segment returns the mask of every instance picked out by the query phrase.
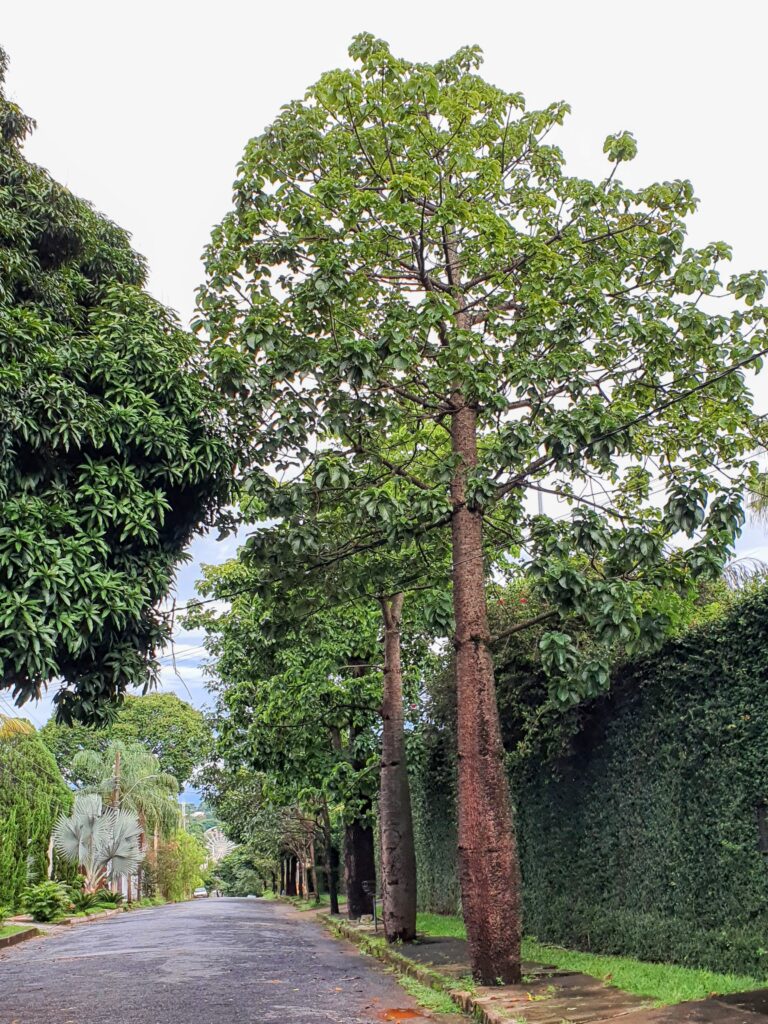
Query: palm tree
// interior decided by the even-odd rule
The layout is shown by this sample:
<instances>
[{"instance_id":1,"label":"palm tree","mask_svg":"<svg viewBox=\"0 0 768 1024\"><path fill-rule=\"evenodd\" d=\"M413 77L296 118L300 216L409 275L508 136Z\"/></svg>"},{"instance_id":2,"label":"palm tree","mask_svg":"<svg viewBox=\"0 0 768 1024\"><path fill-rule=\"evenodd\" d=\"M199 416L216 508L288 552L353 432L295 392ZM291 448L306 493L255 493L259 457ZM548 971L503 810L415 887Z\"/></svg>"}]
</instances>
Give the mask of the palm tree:
<instances>
[{"instance_id":1,"label":"palm tree","mask_svg":"<svg viewBox=\"0 0 768 1024\"><path fill-rule=\"evenodd\" d=\"M75 799L71 816L62 815L55 824L52 835L54 846L64 858L77 865L83 870L85 892L92 892L101 887L109 869L113 880L123 875L130 875L136 870L140 857L139 841L142 831L137 815L128 811L104 806L99 794L79 794Z\"/></svg>"},{"instance_id":2,"label":"palm tree","mask_svg":"<svg viewBox=\"0 0 768 1024\"><path fill-rule=\"evenodd\" d=\"M81 751L74 756L72 763L74 776L81 781L80 792L96 794L112 807L130 811L136 815L144 833L153 835L155 852L159 836L170 836L179 826L178 781L172 774L162 771L157 757L140 744L112 740L103 752ZM131 898L131 884L129 875L127 896Z\"/></svg>"}]
</instances>

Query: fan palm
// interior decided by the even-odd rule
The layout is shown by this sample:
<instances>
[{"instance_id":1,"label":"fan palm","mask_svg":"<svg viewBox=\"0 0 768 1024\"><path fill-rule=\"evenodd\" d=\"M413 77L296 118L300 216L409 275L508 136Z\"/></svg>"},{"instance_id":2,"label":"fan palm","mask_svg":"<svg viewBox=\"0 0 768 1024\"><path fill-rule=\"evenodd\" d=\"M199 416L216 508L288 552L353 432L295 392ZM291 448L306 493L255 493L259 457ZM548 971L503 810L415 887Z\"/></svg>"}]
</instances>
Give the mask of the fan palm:
<instances>
[{"instance_id":1,"label":"fan palm","mask_svg":"<svg viewBox=\"0 0 768 1024\"><path fill-rule=\"evenodd\" d=\"M52 837L55 848L65 859L78 865L84 873L84 891L93 892L102 884L109 867L112 878L132 874L136 869L141 855L139 842L142 831L137 815L128 811L104 806L99 794L79 794L75 799L72 813L68 816L62 815L54 826Z\"/></svg>"}]
</instances>

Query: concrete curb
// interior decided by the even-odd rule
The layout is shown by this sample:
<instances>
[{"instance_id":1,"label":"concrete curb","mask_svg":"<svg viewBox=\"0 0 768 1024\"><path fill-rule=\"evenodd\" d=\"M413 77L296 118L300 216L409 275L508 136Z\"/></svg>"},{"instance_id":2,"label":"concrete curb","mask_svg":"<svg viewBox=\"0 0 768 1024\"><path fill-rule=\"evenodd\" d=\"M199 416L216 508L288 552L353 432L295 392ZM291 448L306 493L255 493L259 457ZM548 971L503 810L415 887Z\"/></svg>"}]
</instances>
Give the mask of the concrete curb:
<instances>
[{"instance_id":1,"label":"concrete curb","mask_svg":"<svg viewBox=\"0 0 768 1024\"><path fill-rule=\"evenodd\" d=\"M14 946L26 940L39 936L41 933L38 927L30 926L19 932L0 938L0 950Z\"/></svg>"},{"instance_id":2,"label":"concrete curb","mask_svg":"<svg viewBox=\"0 0 768 1024\"><path fill-rule=\"evenodd\" d=\"M429 987L446 993L461 1011L472 1016L483 1024L509 1024L509 1017L498 1012L491 1006L487 1005L492 999L480 997L468 991L452 987L447 979L437 971L417 963L398 953L390 946L374 941L374 937L343 921L326 914L318 914L317 918L324 926L338 937L346 938L358 945L363 951L394 968L397 973L409 976Z\"/></svg>"}]
</instances>

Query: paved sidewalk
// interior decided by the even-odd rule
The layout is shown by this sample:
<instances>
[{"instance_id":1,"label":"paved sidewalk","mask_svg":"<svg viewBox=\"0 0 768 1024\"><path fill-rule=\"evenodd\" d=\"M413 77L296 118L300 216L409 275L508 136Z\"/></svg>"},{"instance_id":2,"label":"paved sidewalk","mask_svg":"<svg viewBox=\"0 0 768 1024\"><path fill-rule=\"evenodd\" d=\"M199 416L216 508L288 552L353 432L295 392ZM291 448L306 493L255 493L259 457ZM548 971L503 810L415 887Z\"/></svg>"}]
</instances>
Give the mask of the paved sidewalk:
<instances>
[{"instance_id":1,"label":"paved sidewalk","mask_svg":"<svg viewBox=\"0 0 768 1024\"><path fill-rule=\"evenodd\" d=\"M382 948L368 946L369 951L428 984L447 989L458 1005L487 1024L596 1024L649 1024L768 1024L768 989L657 1008L652 1001L606 985L592 976L559 970L549 965L529 963L523 964L523 984L489 987L467 984L471 974L467 941L462 939L426 937L416 943ZM370 924L351 923L338 917L332 925L344 935L365 946L371 939L384 939L380 929L377 934Z\"/></svg>"}]
</instances>

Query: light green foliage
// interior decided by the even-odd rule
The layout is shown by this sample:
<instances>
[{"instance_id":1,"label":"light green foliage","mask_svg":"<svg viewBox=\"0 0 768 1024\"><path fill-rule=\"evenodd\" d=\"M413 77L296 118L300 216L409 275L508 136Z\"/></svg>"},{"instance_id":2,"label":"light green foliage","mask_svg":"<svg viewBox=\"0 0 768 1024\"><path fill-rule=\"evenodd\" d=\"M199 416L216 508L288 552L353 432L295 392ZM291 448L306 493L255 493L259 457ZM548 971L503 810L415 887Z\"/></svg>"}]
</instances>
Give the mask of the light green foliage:
<instances>
[{"instance_id":1,"label":"light green foliage","mask_svg":"<svg viewBox=\"0 0 768 1024\"><path fill-rule=\"evenodd\" d=\"M180 329L173 315L142 290L146 266L130 247L128 235L25 159L20 148L33 123L0 93L0 383L0 682L21 704L55 679L57 712L61 720L102 721L104 705L134 685L145 685L156 676L154 653L169 635L168 623L155 606L169 591L175 570L194 531L212 521L228 494L231 457L217 415L217 406L198 364L194 340ZM7 63L0 51L0 87Z\"/></svg>"},{"instance_id":2,"label":"light green foliage","mask_svg":"<svg viewBox=\"0 0 768 1024\"><path fill-rule=\"evenodd\" d=\"M136 815L146 831L168 835L177 828L179 821L179 809L178 800L179 784L175 776L162 771L158 758L139 743L124 743L119 740L111 740L101 753L84 749L73 756L71 767L71 774L81 793L96 793L107 803L127 809Z\"/></svg>"},{"instance_id":3,"label":"light green foliage","mask_svg":"<svg viewBox=\"0 0 768 1024\"><path fill-rule=\"evenodd\" d=\"M705 999L713 995L750 990L765 987L765 979L760 976L730 974L660 963L650 963L627 957L595 955L541 943L531 938L524 938L523 943L523 954L526 960L551 965L561 970L588 974L602 980L608 985L654 1000L659 1004L670 1004L691 1000ZM466 938L466 931L461 917L435 914L419 914L417 923L419 934L436 937Z\"/></svg>"},{"instance_id":4,"label":"light green foliage","mask_svg":"<svg viewBox=\"0 0 768 1024\"><path fill-rule=\"evenodd\" d=\"M164 899L175 902L190 898L195 888L202 883L201 872L207 858L207 851L195 838L183 831L179 831L168 840L160 844L157 860L157 884Z\"/></svg>"},{"instance_id":5,"label":"light green foliage","mask_svg":"<svg viewBox=\"0 0 768 1024\"><path fill-rule=\"evenodd\" d=\"M23 891L23 904L25 908L32 916L35 921L46 922L51 922L63 917L70 908L71 902L68 889L64 884L53 881L44 881L31 886Z\"/></svg>"},{"instance_id":6,"label":"light green foliage","mask_svg":"<svg viewBox=\"0 0 768 1024\"><path fill-rule=\"evenodd\" d=\"M427 1009L438 1013L451 1014L457 1013L457 1006L446 992L432 988L412 977L405 975L400 975L397 980L403 989L416 999L419 1005Z\"/></svg>"},{"instance_id":7,"label":"light green foliage","mask_svg":"<svg viewBox=\"0 0 768 1024\"><path fill-rule=\"evenodd\" d=\"M72 796L59 772L53 757L31 725L0 716L0 892L4 904L17 905L20 894L30 880L45 879L48 873L48 841L55 818L71 806Z\"/></svg>"},{"instance_id":8,"label":"light green foliage","mask_svg":"<svg viewBox=\"0 0 768 1024\"><path fill-rule=\"evenodd\" d=\"M260 871L261 865L246 848L240 847L223 858L216 866L215 871L224 895L242 897L250 895L261 895L264 887Z\"/></svg>"},{"instance_id":9,"label":"light green foliage","mask_svg":"<svg viewBox=\"0 0 768 1024\"><path fill-rule=\"evenodd\" d=\"M358 526L340 558L381 547L394 550L449 522L451 485L458 471L447 437L456 408L467 402L477 414L478 462L467 482L469 504L483 513L488 549L512 556L496 562L511 577L525 575L553 614L539 644L553 699L565 706L605 689L618 647L632 655L660 645L672 626L664 595L672 588L684 593L694 578L718 574L742 525L741 494L755 471L747 456L764 437L741 367L759 367L766 340L763 272L730 277L721 271L731 252L721 241L696 250L686 244L686 220L697 206L691 183L678 179L630 189L617 174L637 150L631 134L622 131L606 140L606 174L597 182L566 175L564 157L553 141L569 107L563 103L528 111L521 95L494 87L478 76L479 52L471 47L432 65L398 59L382 41L363 34L352 42L353 68L329 72L248 145L238 170L234 208L214 231L206 258L209 279L200 294L200 325L210 339L210 357L254 466L246 482L252 496L275 516L305 508L305 529L294 534L295 552L314 565L321 542L299 491L335 491ZM532 514L526 494L543 486L576 506L563 520ZM294 483L275 484L274 466Z\"/></svg>"},{"instance_id":10,"label":"light green foliage","mask_svg":"<svg viewBox=\"0 0 768 1024\"><path fill-rule=\"evenodd\" d=\"M75 754L82 750L103 752L111 740L116 739L127 743L138 742L157 758L162 770L175 776L180 784L188 781L195 769L202 764L211 743L211 732L202 713L172 693L151 693L141 696L128 696L115 708L112 720L101 729L76 724L64 725L51 720L43 726L40 735L55 756L63 774L72 782L71 765Z\"/></svg>"},{"instance_id":11,"label":"light green foliage","mask_svg":"<svg viewBox=\"0 0 768 1024\"><path fill-rule=\"evenodd\" d=\"M228 767L263 773L261 780L255 780L267 801L278 807L302 800L312 803L322 799L343 805L348 820L368 816L376 789L377 756L374 731L381 691L379 663L379 611L372 605L350 605L341 610L323 606L316 594L309 597L312 613L302 617L297 609L281 609L284 596L278 590L256 597L247 583L253 578L249 567L233 562L208 571L203 591L216 595L241 589L223 614L204 610L188 613L187 622L207 629L209 650L216 657L216 677L212 686L217 698L217 754Z\"/></svg>"}]
</instances>

